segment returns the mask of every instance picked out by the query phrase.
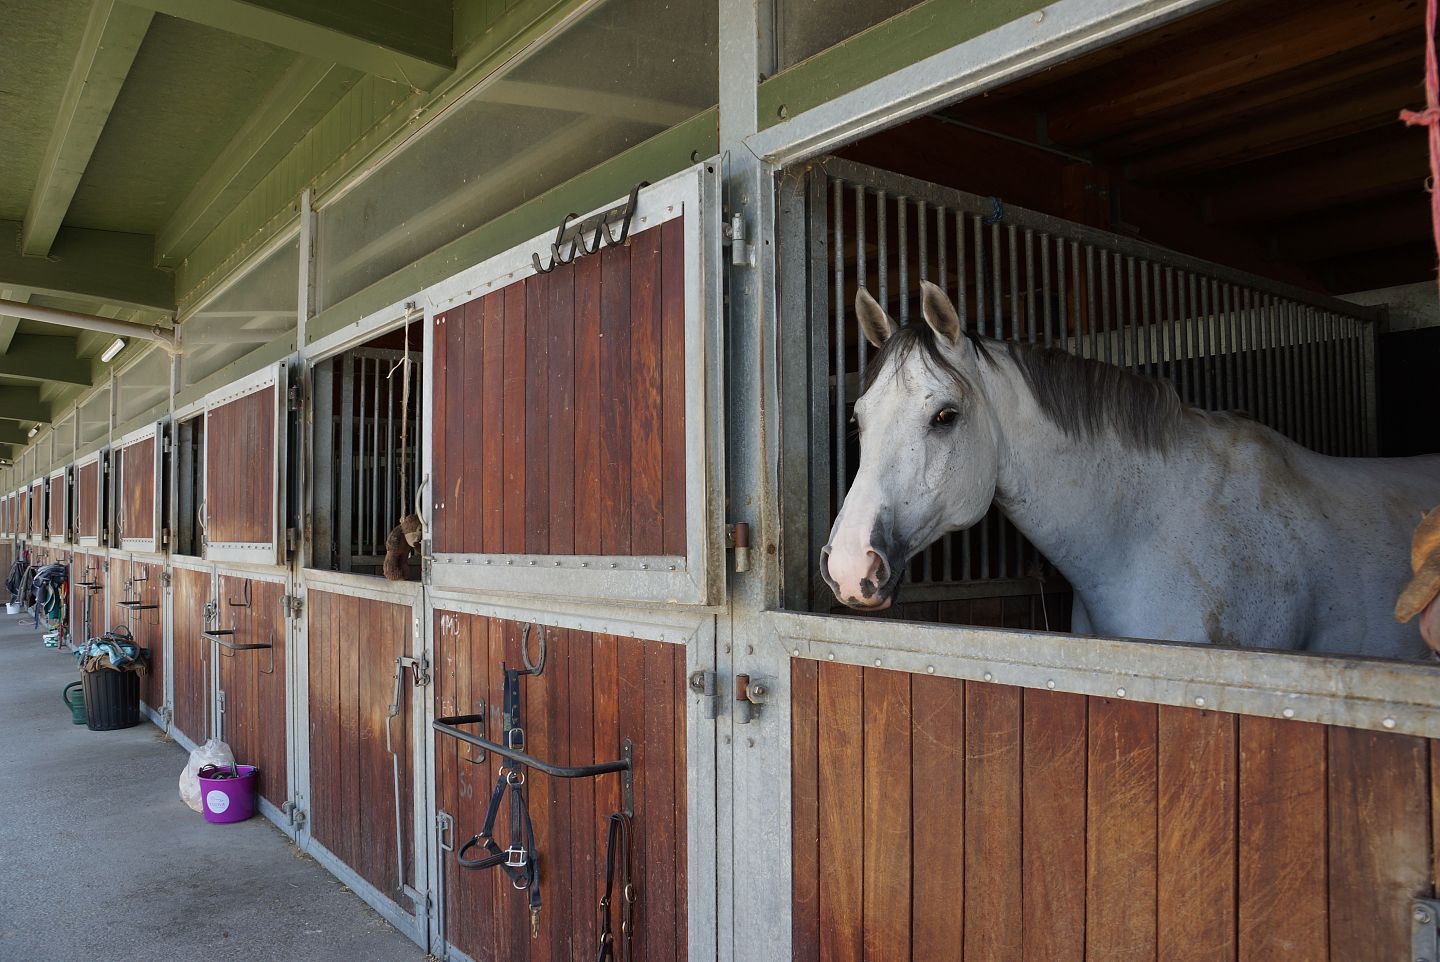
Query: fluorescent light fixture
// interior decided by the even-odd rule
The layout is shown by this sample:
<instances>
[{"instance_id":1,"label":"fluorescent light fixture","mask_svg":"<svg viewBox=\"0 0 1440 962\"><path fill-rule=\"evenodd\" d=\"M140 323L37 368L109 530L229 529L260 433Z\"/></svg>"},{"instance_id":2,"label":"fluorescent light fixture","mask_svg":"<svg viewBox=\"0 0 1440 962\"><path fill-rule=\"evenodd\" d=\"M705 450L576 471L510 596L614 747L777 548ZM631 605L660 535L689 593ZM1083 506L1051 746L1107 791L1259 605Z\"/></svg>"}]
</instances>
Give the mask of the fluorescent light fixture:
<instances>
[{"instance_id":1,"label":"fluorescent light fixture","mask_svg":"<svg viewBox=\"0 0 1440 962\"><path fill-rule=\"evenodd\" d=\"M104 351L101 355L101 361L104 363L110 363L126 346L126 341L122 338L117 337Z\"/></svg>"},{"instance_id":2,"label":"fluorescent light fixture","mask_svg":"<svg viewBox=\"0 0 1440 962\"><path fill-rule=\"evenodd\" d=\"M31 438L35 437L38 432L38 424L33 426L29 431L27 437Z\"/></svg>"}]
</instances>

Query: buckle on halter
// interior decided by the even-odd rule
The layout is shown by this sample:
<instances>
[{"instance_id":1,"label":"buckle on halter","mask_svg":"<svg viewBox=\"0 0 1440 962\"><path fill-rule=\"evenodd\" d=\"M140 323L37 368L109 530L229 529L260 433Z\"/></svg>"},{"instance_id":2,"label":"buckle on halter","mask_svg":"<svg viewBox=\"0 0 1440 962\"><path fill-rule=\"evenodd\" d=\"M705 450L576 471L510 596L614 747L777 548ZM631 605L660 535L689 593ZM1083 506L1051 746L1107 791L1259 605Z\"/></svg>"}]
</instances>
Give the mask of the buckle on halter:
<instances>
[{"instance_id":1,"label":"buckle on halter","mask_svg":"<svg viewBox=\"0 0 1440 962\"><path fill-rule=\"evenodd\" d=\"M523 847L516 846L512 846L505 849L506 860L505 865L510 868L524 868L529 863L527 850Z\"/></svg>"},{"instance_id":2,"label":"buckle on halter","mask_svg":"<svg viewBox=\"0 0 1440 962\"><path fill-rule=\"evenodd\" d=\"M520 751L525 750L525 740L524 729L517 727L506 730L504 734L505 746L510 749Z\"/></svg>"}]
</instances>

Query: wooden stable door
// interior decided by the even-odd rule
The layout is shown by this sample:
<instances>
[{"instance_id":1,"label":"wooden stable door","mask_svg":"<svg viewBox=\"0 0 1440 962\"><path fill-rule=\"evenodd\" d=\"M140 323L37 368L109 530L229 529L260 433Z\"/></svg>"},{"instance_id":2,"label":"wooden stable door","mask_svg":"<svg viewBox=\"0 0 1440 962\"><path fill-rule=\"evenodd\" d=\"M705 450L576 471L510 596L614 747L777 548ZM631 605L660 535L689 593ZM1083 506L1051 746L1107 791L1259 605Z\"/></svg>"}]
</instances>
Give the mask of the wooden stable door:
<instances>
[{"instance_id":1,"label":"wooden stable door","mask_svg":"<svg viewBox=\"0 0 1440 962\"><path fill-rule=\"evenodd\" d=\"M282 564L284 539L281 527L284 497L286 381L285 365L276 364L217 392L206 399L204 524L205 556L210 560Z\"/></svg>"},{"instance_id":2,"label":"wooden stable door","mask_svg":"<svg viewBox=\"0 0 1440 962\"><path fill-rule=\"evenodd\" d=\"M541 673L521 679L522 718L527 752L554 764L576 766L620 758L627 739L634 754L634 806L630 846L631 873L636 888L634 962L675 962L687 953L687 770L684 645L551 626L545 630L546 655ZM520 960L595 958L605 867L607 817L623 806L622 779L616 772L592 778L561 779L530 769L525 786L538 850L543 907L533 939L526 896L498 869L474 870L459 868L454 852L480 830L499 771L499 758L444 734L434 734L436 808L449 829L439 865L443 938L473 959ZM521 666L523 624L438 608L434 614L436 717L487 711L489 722L466 730L498 742L505 666ZM502 849L511 842L508 800L496 821L495 836ZM538 650L539 626L530 626L527 640L534 658ZM618 887L612 908L612 932L620 932Z\"/></svg>"},{"instance_id":3,"label":"wooden stable door","mask_svg":"<svg viewBox=\"0 0 1440 962\"><path fill-rule=\"evenodd\" d=\"M591 598L607 602L706 603L719 587L719 529L718 430L707 423L707 394L720 384L715 283L705 280L714 258L703 238L702 173L691 171L639 192L628 241L537 272L531 255L548 249L548 234L478 266L426 295L442 307L430 323L430 508L436 586Z\"/></svg>"},{"instance_id":4,"label":"wooden stable door","mask_svg":"<svg viewBox=\"0 0 1440 962\"><path fill-rule=\"evenodd\" d=\"M223 636L236 645L264 645L254 649L231 650L219 645L213 646L217 657L220 713L220 737L229 744L238 762L257 765L259 794L278 808L288 800L288 766L286 682L287 625L283 603L285 583L265 578L220 574L217 578L215 627L234 633Z\"/></svg>"},{"instance_id":5,"label":"wooden stable door","mask_svg":"<svg viewBox=\"0 0 1440 962\"><path fill-rule=\"evenodd\" d=\"M213 644L205 637L207 608L213 602L213 578L211 569L172 565L172 605L173 617L171 659L173 676L174 724L185 737L198 745L212 735L214 721L212 671Z\"/></svg>"},{"instance_id":6,"label":"wooden stable door","mask_svg":"<svg viewBox=\"0 0 1440 962\"><path fill-rule=\"evenodd\" d=\"M141 698L150 709L158 714L165 708L165 675L166 669L164 635L164 598L163 567L159 564L111 557L107 581L112 585L104 626L96 626L95 633L121 627L129 631L134 641L148 652L148 669L142 682Z\"/></svg>"},{"instance_id":7,"label":"wooden stable door","mask_svg":"<svg viewBox=\"0 0 1440 962\"><path fill-rule=\"evenodd\" d=\"M793 943L796 960L931 959L1134 962L1357 962L1410 959L1410 897L1434 891L1433 799L1440 788L1430 761L1437 745L1423 738L798 659L792 665Z\"/></svg>"},{"instance_id":8,"label":"wooden stable door","mask_svg":"<svg viewBox=\"0 0 1440 962\"><path fill-rule=\"evenodd\" d=\"M116 478L115 503L118 513L119 546L125 550L158 551L161 544L161 494L163 487L159 480L162 460L161 425L152 424L123 438L116 447L119 470Z\"/></svg>"}]
</instances>

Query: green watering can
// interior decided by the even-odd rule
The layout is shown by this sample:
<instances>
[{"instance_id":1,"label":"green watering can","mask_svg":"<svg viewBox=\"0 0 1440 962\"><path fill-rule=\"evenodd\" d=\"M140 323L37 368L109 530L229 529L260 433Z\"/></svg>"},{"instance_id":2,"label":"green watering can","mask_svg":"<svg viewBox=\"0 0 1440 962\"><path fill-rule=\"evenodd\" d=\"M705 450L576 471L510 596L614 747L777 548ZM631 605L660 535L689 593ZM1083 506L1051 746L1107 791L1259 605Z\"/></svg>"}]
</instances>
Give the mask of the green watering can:
<instances>
[{"instance_id":1,"label":"green watering can","mask_svg":"<svg viewBox=\"0 0 1440 962\"><path fill-rule=\"evenodd\" d=\"M62 692L62 697L65 703L70 709L72 713L72 722L76 725L83 725L87 723L83 686L83 681L75 681L68 684Z\"/></svg>"}]
</instances>

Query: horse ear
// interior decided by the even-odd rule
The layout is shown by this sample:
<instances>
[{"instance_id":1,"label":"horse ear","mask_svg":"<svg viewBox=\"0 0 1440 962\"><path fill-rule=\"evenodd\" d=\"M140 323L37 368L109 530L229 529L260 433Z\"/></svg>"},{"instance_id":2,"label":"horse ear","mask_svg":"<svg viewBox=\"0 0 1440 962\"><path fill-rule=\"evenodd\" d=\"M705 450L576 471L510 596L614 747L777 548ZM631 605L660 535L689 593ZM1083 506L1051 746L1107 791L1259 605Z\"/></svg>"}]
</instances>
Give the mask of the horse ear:
<instances>
[{"instance_id":1,"label":"horse ear","mask_svg":"<svg viewBox=\"0 0 1440 962\"><path fill-rule=\"evenodd\" d=\"M922 281L922 314L933 331L952 344L958 343L963 332L963 326L952 303L940 287L929 281Z\"/></svg>"},{"instance_id":2,"label":"horse ear","mask_svg":"<svg viewBox=\"0 0 1440 962\"><path fill-rule=\"evenodd\" d=\"M898 330L897 326L863 286L857 290L855 309L862 331L869 342L875 347L879 348Z\"/></svg>"}]
</instances>

